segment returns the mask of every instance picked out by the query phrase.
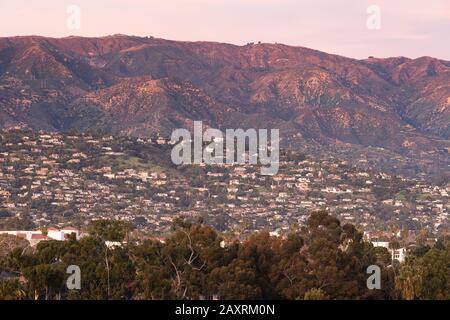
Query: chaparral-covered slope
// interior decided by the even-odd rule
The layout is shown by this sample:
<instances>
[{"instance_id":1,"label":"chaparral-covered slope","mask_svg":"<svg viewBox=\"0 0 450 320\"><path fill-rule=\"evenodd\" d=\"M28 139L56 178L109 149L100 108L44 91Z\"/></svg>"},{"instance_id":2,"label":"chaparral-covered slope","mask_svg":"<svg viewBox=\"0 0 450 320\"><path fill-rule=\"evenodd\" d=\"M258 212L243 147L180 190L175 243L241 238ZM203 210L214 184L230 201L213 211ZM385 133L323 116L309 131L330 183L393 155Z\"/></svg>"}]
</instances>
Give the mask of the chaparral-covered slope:
<instances>
[{"instance_id":1,"label":"chaparral-covered slope","mask_svg":"<svg viewBox=\"0 0 450 320\"><path fill-rule=\"evenodd\" d=\"M245 46L206 42L180 42L160 39L116 35L102 38L73 37L58 39L32 36L24 37L0 38L0 128L5 129L19 126L39 129L63 131L73 128L79 129L98 128L110 133L141 136L148 136L156 131L168 136L174 128L191 126L194 120L203 120L206 125L221 128L281 128L282 145L312 146L329 150L342 147L360 150L365 147L380 148L390 154L413 156L431 154L439 160L448 160L450 132L450 62L427 57L417 59L399 58L356 60L300 47L293 47L280 44L249 44Z\"/></svg>"}]
</instances>

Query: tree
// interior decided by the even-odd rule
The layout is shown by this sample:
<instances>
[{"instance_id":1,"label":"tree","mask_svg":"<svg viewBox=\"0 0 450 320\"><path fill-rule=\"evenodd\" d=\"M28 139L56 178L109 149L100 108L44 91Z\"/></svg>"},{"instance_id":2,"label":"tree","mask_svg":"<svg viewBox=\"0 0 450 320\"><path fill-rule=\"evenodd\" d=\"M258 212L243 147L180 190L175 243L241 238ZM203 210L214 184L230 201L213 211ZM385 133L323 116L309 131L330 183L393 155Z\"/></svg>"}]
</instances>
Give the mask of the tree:
<instances>
[{"instance_id":1,"label":"tree","mask_svg":"<svg viewBox=\"0 0 450 320\"><path fill-rule=\"evenodd\" d=\"M1 234L0 235L0 258L4 258L11 252L16 249L25 249L29 246L29 242L27 240L19 238L13 235Z\"/></svg>"},{"instance_id":2,"label":"tree","mask_svg":"<svg viewBox=\"0 0 450 320\"><path fill-rule=\"evenodd\" d=\"M421 257L417 257L413 256L408 258L401 268L400 273L396 280L396 287L402 298L407 300L420 299L446 300L450 299L450 246L440 248L433 248Z\"/></svg>"},{"instance_id":3,"label":"tree","mask_svg":"<svg viewBox=\"0 0 450 320\"><path fill-rule=\"evenodd\" d=\"M216 231L209 227L200 223L196 224L178 220L175 225L176 231L172 236L168 238L162 252L165 261L172 271L172 277L173 281L172 290L175 296L180 299L194 299L203 296L208 296L208 291L207 274L216 267L220 266L220 262L223 250L220 245L221 240Z\"/></svg>"},{"instance_id":4,"label":"tree","mask_svg":"<svg viewBox=\"0 0 450 320\"><path fill-rule=\"evenodd\" d=\"M11 279L0 281L0 300L20 300L25 298L26 296L26 292L24 291L22 286L17 278L13 278L15 279Z\"/></svg>"},{"instance_id":5,"label":"tree","mask_svg":"<svg viewBox=\"0 0 450 320\"><path fill-rule=\"evenodd\" d=\"M441 249L437 248L434 248L424 255L420 262L422 274L422 279L423 283L421 289L420 297L423 299L444 300L450 300L450 245L446 248Z\"/></svg>"},{"instance_id":6,"label":"tree","mask_svg":"<svg viewBox=\"0 0 450 320\"><path fill-rule=\"evenodd\" d=\"M210 278L216 293L223 299L257 299L273 299L280 298L275 286L276 271L275 267L279 262L280 257L279 252L281 244L280 239L272 237L266 232L261 232L251 236L244 242L228 249L229 256L232 260L224 266L218 268L212 271Z\"/></svg>"},{"instance_id":7,"label":"tree","mask_svg":"<svg viewBox=\"0 0 450 320\"><path fill-rule=\"evenodd\" d=\"M327 300L327 297L325 292L321 289L316 289L314 288L307 291L304 296L304 300Z\"/></svg>"},{"instance_id":8,"label":"tree","mask_svg":"<svg viewBox=\"0 0 450 320\"><path fill-rule=\"evenodd\" d=\"M131 250L131 258L136 268L137 280L137 291L135 297L138 299L149 299L154 300L175 299L176 297L172 291L172 286L173 282L171 269L167 266L167 262L163 254L163 244L158 241L148 240L138 246L134 246Z\"/></svg>"},{"instance_id":9,"label":"tree","mask_svg":"<svg viewBox=\"0 0 450 320\"><path fill-rule=\"evenodd\" d=\"M65 265L76 265L80 267L82 273L81 282L81 291L72 296L79 299L129 299L134 295L135 268L129 256L129 249L126 247L118 247L110 249L106 246L104 240L98 237L86 237L78 241L74 240L65 242L65 251L61 258Z\"/></svg>"},{"instance_id":10,"label":"tree","mask_svg":"<svg viewBox=\"0 0 450 320\"><path fill-rule=\"evenodd\" d=\"M88 227L88 232L91 236L100 238L105 241L109 241L120 242L124 241L130 231L131 227L128 222L112 220L95 220L90 222L90 224Z\"/></svg>"},{"instance_id":11,"label":"tree","mask_svg":"<svg viewBox=\"0 0 450 320\"><path fill-rule=\"evenodd\" d=\"M52 298L52 294L56 294L56 297L60 297L63 289L64 283L64 274L65 270L62 264L41 264L34 266L30 267L23 270L23 273L27 280L27 285L28 295L36 300L42 297L48 300Z\"/></svg>"},{"instance_id":12,"label":"tree","mask_svg":"<svg viewBox=\"0 0 450 320\"><path fill-rule=\"evenodd\" d=\"M416 299L420 297L423 283L422 272L420 268L420 263L418 263L418 258L410 257L406 261L402 266L400 270L400 274L398 276L395 280L395 286L400 295L401 298L407 300L412 300Z\"/></svg>"},{"instance_id":13,"label":"tree","mask_svg":"<svg viewBox=\"0 0 450 320\"><path fill-rule=\"evenodd\" d=\"M105 241L124 241L129 227L124 222L100 220L89 225L91 235L78 240L73 236L64 241L43 241L30 250L19 238L1 236L0 248L3 248L0 270L17 276L23 275L26 280L23 284L12 279L0 283L0 298L15 299L187 299L211 298L216 295L223 299L384 299L396 298L409 299L449 299L449 246L442 243L418 256L410 256L403 265L392 265L386 250L381 250L364 241L361 233L351 224L344 225L326 212L317 212L312 214L301 230L295 229L285 237L273 237L267 232L254 233L245 240L232 242L226 246L222 246L222 237L200 219L195 223L181 219L175 219L173 232L162 241L147 240L141 243L130 241L114 248L106 246ZM381 268L382 290L369 290L366 285L367 267L375 264ZM65 285L68 276L65 271L70 264L81 268L81 290L68 291Z\"/></svg>"},{"instance_id":14,"label":"tree","mask_svg":"<svg viewBox=\"0 0 450 320\"><path fill-rule=\"evenodd\" d=\"M211 273L210 280L213 284L214 291L221 299L228 300L241 300L245 299L252 300L263 299L264 297L263 291L258 281L258 276L256 270L250 265L248 265L245 261L238 259L234 259L229 265L214 269Z\"/></svg>"}]
</instances>

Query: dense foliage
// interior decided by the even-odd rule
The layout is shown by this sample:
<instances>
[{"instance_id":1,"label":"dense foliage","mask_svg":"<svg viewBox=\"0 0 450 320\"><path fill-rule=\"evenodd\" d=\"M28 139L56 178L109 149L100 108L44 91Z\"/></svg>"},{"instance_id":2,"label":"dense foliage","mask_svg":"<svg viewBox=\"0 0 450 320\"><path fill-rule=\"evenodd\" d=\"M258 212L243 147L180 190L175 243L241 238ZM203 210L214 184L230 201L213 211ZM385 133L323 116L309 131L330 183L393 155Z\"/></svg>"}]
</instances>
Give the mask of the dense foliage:
<instances>
[{"instance_id":1,"label":"dense foliage","mask_svg":"<svg viewBox=\"0 0 450 320\"><path fill-rule=\"evenodd\" d=\"M343 225L325 212L318 212L311 215L304 228L294 231L286 238L272 237L266 232L257 233L242 242L231 239L224 240L215 230L201 222L194 223L179 219L175 221L173 234L164 241L150 239L138 242L129 241L118 247L108 247L104 241L128 240L128 226L122 222L112 221L102 221L91 224L89 228L90 236L77 241L74 237L65 242L47 241L39 243L36 248L26 248L21 241L14 242L9 236L0 239L3 250L0 259L0 272L21 275L0 281L0 298L8 299L209 299L217 297L221 299L305 299L309 300L328 299L450 299L450 246L439 243L433 248L420 249L402 265L391 265L386 253L363 240L362 234L349 224ZM369 276L366 272L368 265L379 265L382 271L382 290L369 290L365 282ZM70 265L78 265L81 270L81 290L68 290L66 286L66 268Z\"/></svg>"}]
</instances>

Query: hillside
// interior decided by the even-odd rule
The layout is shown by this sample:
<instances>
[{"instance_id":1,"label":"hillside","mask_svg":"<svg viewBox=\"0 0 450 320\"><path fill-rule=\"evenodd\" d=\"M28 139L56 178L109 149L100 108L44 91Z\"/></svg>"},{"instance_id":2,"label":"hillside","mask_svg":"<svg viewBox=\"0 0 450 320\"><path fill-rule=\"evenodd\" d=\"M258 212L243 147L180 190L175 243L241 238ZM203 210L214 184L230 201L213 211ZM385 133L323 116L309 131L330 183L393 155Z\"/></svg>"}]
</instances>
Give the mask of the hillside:
<instances>
[{"instance_id":1,"label":"hillside","mask_svg":"<svg viewBox=\"0 0 450 320\"><path fill-rule=\"evenodd\" d=\"M145 137L157 132L167 135L175 128L191 126L193 120L204 120L208 125L220 128L281 128L282 144L312 152L330 152L346 150L366 152L363 148L379 148L379 158L392 159L392 154L410 159L434 173L448 169L450 140L450 62L428 57L413 60L402 57L397 58L356 60L300 47L293 47L280 44L250 44L243 46L205 42L181 42L159 39L117 35L101 38L87 38L73 37L58 39L32 36L26 37L0 38L0 128L26 127L51 131L65 131L75 128L81 130L96 128L115 134ZM431 170L426 162L431 162Z\"/></svg>"}]
</instances>

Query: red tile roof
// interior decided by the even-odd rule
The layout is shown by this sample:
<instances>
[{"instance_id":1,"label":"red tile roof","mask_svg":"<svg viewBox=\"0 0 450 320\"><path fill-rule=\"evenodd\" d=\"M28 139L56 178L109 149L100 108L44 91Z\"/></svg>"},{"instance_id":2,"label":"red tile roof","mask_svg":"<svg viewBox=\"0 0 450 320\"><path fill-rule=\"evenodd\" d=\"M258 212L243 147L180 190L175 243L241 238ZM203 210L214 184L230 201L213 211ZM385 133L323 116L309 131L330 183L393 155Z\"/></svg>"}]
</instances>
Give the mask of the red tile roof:
<instances>
[{"instance_id":1,"label":"red tile roof","mask_svg":"<svg viewBox=\"0 0 450 320\"><path fill-rule=\"evenodd\" d=\"M60 230L69 231L78 231L78 229L71 227L66 227Z\"/></svg>"}]
</instances>

